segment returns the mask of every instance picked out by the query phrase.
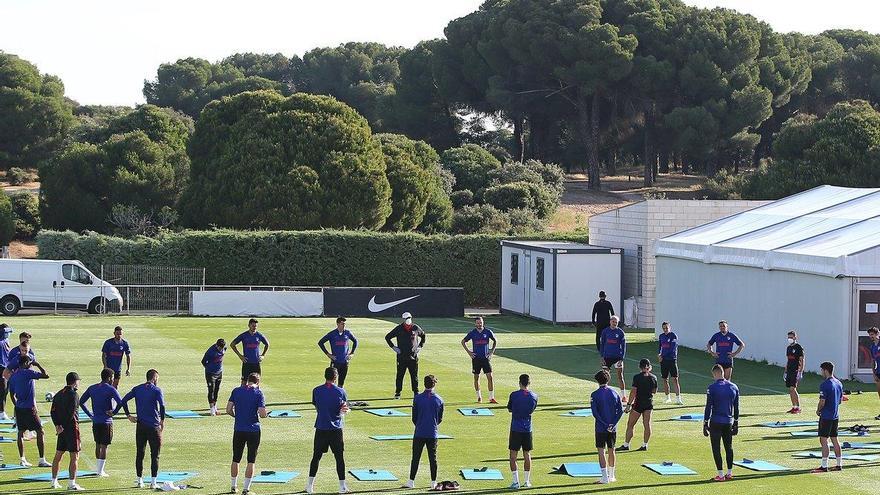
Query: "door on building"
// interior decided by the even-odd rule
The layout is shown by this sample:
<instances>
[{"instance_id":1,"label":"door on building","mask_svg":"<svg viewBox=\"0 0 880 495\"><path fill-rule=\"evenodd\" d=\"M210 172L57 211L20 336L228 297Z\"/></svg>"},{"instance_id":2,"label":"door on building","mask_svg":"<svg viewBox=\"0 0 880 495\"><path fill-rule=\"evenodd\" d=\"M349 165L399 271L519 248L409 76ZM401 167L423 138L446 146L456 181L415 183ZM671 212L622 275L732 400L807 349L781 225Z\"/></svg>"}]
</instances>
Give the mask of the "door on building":
<instances>
[{"instance_id":1,"label":"door on building","mask_svg":"<svg viewBox=\"0 0 880 495\"><path fill-rule=\"evenodd\" d=\"M870 352L871 342L866 331L872 327L880 327L880 284L858 284L857 289L857 323L856 354L855 359L856 367L855 374L872 373L873 365L873 359Z\"/></svg>"},{"instance_id":2,"label":"door on building","mask_svg":"<svg viewBox=\"0 0 880 495\"><path fill-rule=\"evenodd\" d=\"M530 296L531 292L530 287L532 274L531 261L531 251L524 251L523 256L523 282L521 285L523 291L523 315L530 315Z\"/></svg>"}]
</instances>

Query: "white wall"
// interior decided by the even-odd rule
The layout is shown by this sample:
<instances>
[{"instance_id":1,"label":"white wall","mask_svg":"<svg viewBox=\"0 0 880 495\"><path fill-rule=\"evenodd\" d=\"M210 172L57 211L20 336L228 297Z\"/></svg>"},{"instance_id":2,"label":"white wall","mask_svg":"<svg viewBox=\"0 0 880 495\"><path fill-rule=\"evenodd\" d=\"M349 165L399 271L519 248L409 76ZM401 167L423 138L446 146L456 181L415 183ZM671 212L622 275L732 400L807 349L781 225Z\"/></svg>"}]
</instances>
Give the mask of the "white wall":
<instances>
[{"instance_id":1,"label":"white wall","mask_svg":"<svg viewBox=\"0 0 880 495\"><path fill-rule=\"evenodd\" d=\"M622 312L622 299L620 290L621 254L558 254L557 259L557 309L556 322L569 323L590 322L592 315L592 307L600 290L604 290L618 315Z\"/></svg>"},{"instance_id":2,"label":"white wall","mask_svg":"<svg viewBox=\"0 0 880 495\"><path fill-rule=\"evenodd\" d=\"M553 317L553 257L552 253L537 251L530 251L530 269L525 281L530 291L529 309L528 314L537 318L551 321ZM538 258L544 258L544 289L539 291L536 287Z\"/></svg>"},{"instance_id":3,"label":"white wall","mask_svg":"<svg viewBox=\"0 0 880 495\"><path fill-rule=\"evenodd\" d=\"M525 275L524 274L524 255L522 249L509 246L502 246L501 283L501 309L511 311L518 313L523 313L523 307L525 291L524 286ZM510 276L511 262L511 254L519 254L518 269L518 284L512 284Z\"/></svg>"},{"instance_id":4,"label":"white wall","mask_svg":"<svg viewBox=\"0 0 880 495\"><path fill-rule=\"evenodd\" d=\"M820 362L827 360L834 362L842 377L849 375L852 343L851 316L852 280L791 272L762 270L757 268L710 264L667 257L657 257L657 321L669 320L678 336L680 345L703 350L710 336L717 331L717 321L727 319L730 327L747 345L740 357L783 365L785 361L786 332L795 328L805 349L807 370L818 372ZM706 356L706 368L712 364L711 356ZM654 328L660 332L658 322Z\"/></svg>"}]
</instances>

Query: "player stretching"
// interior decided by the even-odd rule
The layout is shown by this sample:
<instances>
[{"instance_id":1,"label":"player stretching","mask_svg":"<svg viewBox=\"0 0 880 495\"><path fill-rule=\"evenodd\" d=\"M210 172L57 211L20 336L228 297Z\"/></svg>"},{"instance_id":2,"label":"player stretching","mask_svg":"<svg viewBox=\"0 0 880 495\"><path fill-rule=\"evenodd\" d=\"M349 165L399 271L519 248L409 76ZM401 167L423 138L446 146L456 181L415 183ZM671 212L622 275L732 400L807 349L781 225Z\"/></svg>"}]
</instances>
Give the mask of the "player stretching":
<instances>
[{"instance_id":1,"label":"player stretching","mask_svg":"<svg viewBox=\"0 0 880 495\"><path fill-rule=\"evenodd\" d=\"M787 333L787 339L788 345L786 351L787 360L784 375L785 386L788 387L792 406L788 413L793 414L799 414L801 411L799 400L798 385L802 378L805 364L805 356L803 347L797 342L797 336L796 331L792 330Z\"/></svg>"},{"instance_id":2,"label":"player stretching","mask_svg":"<svg viewBox=\"0 0 880 495\"><path fill-rule=\"evenodd\" d=\"M595 420L595 442L598 452L598 458L602 474L601 478L595 484L605 484L616 481L616 457L615 453L616 433L616 427L623 414L623 409L620 397L617 392L607 386L610 379L609 372L603 369L596 373L595 378L599 385L598 389L591 394L591 407Z\"/></svg>"},{"instance_id":3,"label":"player stretching","mask_svg":"<svg viewBox=\"0 0 880 495\"><path fill-rule=\"evenodd\" d=\"M830 452L828 443L829 437L833 445L836 459L836 467L830 469L838 471L842 469L843 463L841 448L838 439L839 407L843 396L842 383L833 375L834 367L833 363L827 361L820 364L821 373L825 381L820 385L819 400L816 413L819 418L818 434L822 451L822 458L820 467L810 472L815 473L821 473L829 471L828 464L828 459Z\"/></svg>"},{"instance_id":4,"label":"player stretching","mask_svg":"<svg viewBox=\"0 0 880 495\"><path fill-rule=\"evenodd\" d=\"M205 371L205 376L207 387L207 393L210 412L210 416L215 416L219 413L216 405L222 380L223 364L226 348L225 340L221 338L213 345L207 349L201 361Z\"/></svg>"},{"instance_id":5,"label":"player stretching","mask_svg":"<svg viewBox=\"0 0 880 495\"><path fill-rule=\"evenodd\" d=\"M671 331L671 325L667 322L663 322L661 326L663 332L658 336L659 348L658 359L660 360L661 370L661 374L664 384L664 389L666 397L664 403L668 404L672 402L670 391L670 380L672 380L674 389L676 394L676 404L683 405L680 386L679 371L677 361L677 335Z\"/></svg>"},{"instance_id":6,"label":"player stretching","mask_svg":"<svg viewBox=\"0 0 880 495\"><path fill-rule=\"evenodd\" d=\"M39 363L32 361L26 349L18 359L17 370L9 377L9 386L10 398L14 405L15 418L17 431L17 442L21 466L28 467L32 465L25 459L23 437L26 431L35 431L39 456L38 467L50 467L44 456L44 433L41 421L36 408L35 391L35 380L48 379L48 375ZM37 367L40 371L38 372L31 369L32 365Z\"/></svg>"},{"instance_id":7,"label":"player stretching","mask_svg":"<svg viewBox=\"0 0 880 495\"><path fill-rule=\"evenodd\" d=\"M623 375L624 371L624 362L626 351L626 338L623 329L618 327L619 319L617 316L612 316L609 327L603 330L600 341L600 351L604 361L604 367L610 370L615 368L620 386L621 396L625 396L626 392L624 379Z\"/></svg>"},{"instance_id":8,"label":"player stretching","mask_svg":"<svg viewBox=\"0 0 880 495\"><path fill-rule=\"evenodd\" d=\"M532 414L536 409L538 401L537 395L529 390L530 378L528 374L522 374L519 378L520 389L511 393L506 407L511 413L511 422L509 438L510 466L512 472L513 482L510 489L530 488L531 453L533 449L532 426ZM521 484L517 464L517 459L519 450L523 450L524 468L524 477Z\"/></svg>"},{"instance_id":9,"label":"player stretching","mask_svg":"<svg viewBox=\"0 0 880 495\"><path fill-rule=\"evenodd\" d=\"M106 368L101 371L101 382L90 386L80 398L79 404L85 413L92 421L92 427L93 437L96 444L95 454L98 476L104 477L109 476L105 471L107 450L112 441L113 433L113 424L112 415L115 407L114 403L119 404L122 400L117 390L111 384L114 374L113 370ZM85 404L91 399L91 412Z\"/></svg>"},{"instance_id":10,"label":"player stretching","mask_svg":"<svg viewBox=\"0 0 880 495\"><path fill-rule=\"evenodd\" d=\"M479 316L475 318L475 328L470 331L461 341L461 345L472 360L472 368L474 379L474 388L476 392L478 403L482 402L482 396L480 386L479 377L481 372L486 375L489 394L489 402L493 404L497 404L494 391L494 384L490 359L494 354L497 347L497 342L494 334L491 329L485 327L483 318ZM467 345L468 340L472 342L473 350L468 350ZM489 345L490 340L492 344L491 349Z\"/></svg>"},{"instance_id":11,"label":"player stretching","mask_svg":"<svg viewBox=\"0 0 880 495\"><path fill-rule=\"evenodd\" d=\"M652 368L649 359L641 359L639 365L641 372L633 377L632 386L628 403L626 410L629 414L627 425L625 442L616 450L621 451L630 451L630 442L634 435L634 427L641 417L644 427L644 440L642 446L637 450L642 451L647 450L652 431L652 423L653 397L657 389L657 377L651 373Z\"/></svg>"},{"instance_id":12,"label":"player stretching","mask_svg":"<svg viewBox=\"0 0 880 495\"><path fill-rule=\"evenodd\" d=\"M727 481L732 479L732 469L734 454L732 444L732 437L738 433L739 402L739 391L737 386L723 377L725 371L721 365L717 364L712 367L712 373L715 380L707 389L707 397L705 409L703 430L704 436L709 436L717 473L714 481ZM721 446L722 440L725 450L727 471L726 476L722 468Z\"/></svg>"}]
</instances>

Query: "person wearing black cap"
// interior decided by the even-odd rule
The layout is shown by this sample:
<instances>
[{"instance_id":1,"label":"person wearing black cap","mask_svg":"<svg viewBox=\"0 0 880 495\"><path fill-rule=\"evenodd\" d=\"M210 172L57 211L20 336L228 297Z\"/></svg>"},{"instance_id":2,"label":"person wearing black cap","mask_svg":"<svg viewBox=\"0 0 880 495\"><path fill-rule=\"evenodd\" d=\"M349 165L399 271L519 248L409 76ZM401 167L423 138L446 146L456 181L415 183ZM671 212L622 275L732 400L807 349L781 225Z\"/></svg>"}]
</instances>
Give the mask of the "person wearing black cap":
<instances>
[{"instance_id":1,"label":"person wearing black cap","mask_svg":"<svg viewBox=\"0 0 880 495\"><path fill-rule=\"evenodd\" d=\"M346 328L346 318L339 316L336 320L336 329L332 330L318 341L318 346L330 360L330 366L336 368L338 372L338 386L344 389L344 385L348 370L348 365L354 353L357 348L358 342L354 335ZM329 352L325 346L328 341L331 347Z\"/></svg>"},{"instance_id":2,"label":"person wearing black cap","mask_svg":"<svg viewBox=\"0 0 880 495\"><path fill-rule=\"evenodd\" d=\"M269 342L261 333L257 331L258 320L251 318L248 323L248 330L242 333L231 342L232 349L242 362L241 379L241 386L245 386L247 382L248 376L252 373L257 373L262 377L261 363L269 348ZM242 343L243 351L240 352L237 347L238 343ZM264 346L261 353L259 348L261 342Z\"/></svg>"},{"instance_id":3,"label":"person wearing black cap","mask_svg":"<svg viewBox=\"0 0 880 495\"><path fill-rule=\"evenodd\" d=\"M408 311L402 314L403 322L392 329L385 337L386 343L397 355L397 362L396 385L394 398L399 400L402 389L403 377L409 370L411 385L414 395L419 394L418 371L418 355L425 343L425 332L417 325L412 322L412 316ZM396 339L397 344L392 343L392 339Z\"/></svg>"},{"instance_id":4,"label":"person wearing black cap","mask_svg":"<svg viewBox=\"0 0 880 495\"><path fill-rule=\"evenodd\" d=\"M615 313L612 304L606 300L606 293L603 291L599 291L599 300L594 303L591 319L594 325L596 333L595 337L597 350L601 351L600 344L601 333L606 328L610 326L610 319Z\"/></svg>"},{"instance_id":5,"label":"person wearing black cap","mask_svg":"<svg viewBox=\"0 0 880 495\"><path fill-rule=\"evenodd\" d=\"M84 490L76 482L78 458L81 446L80 435L78 424L79 397L77 391L80 379L76 372L71 372L66 375L66 386L54 395L51 408L51 417L56 430L57 436L56 454L52 463L52 479L51 488L56 489L60 488L58 481L58 475L61 461L65 452L69 452L70 456L69 463L69 482L68 489L76 491Z\"/></svg>"}]
</instances>

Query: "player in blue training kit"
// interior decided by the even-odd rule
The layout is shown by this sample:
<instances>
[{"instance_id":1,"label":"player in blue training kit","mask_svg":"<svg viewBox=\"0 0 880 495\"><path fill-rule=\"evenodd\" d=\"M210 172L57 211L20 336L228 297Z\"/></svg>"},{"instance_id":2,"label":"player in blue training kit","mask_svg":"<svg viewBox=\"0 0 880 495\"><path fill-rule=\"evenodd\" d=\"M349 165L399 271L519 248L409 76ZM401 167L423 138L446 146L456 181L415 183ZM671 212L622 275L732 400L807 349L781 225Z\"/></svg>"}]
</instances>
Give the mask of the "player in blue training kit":
<instances>
[{"instance_id":1,"label":"player in blue training kit","mask_svg":"<svg viewBox=\"0 0 880 495\"><path fill-rule=\"evenodd\" d=\"M872 327L868 329L868 334L871 340L870 352L873 360L873 375L874 381L877 387L878 395L880 397L880 330L876 327ZM880 414L873 419L880 420Z\"/></svg>"},{"instance_id":2,"label":"player in blue training kit","mask_svg":"<svg viewBox=\"0 0 880 495\"><path fill-rule=\"evenodd\" d=\"M512 472L513 482L510 488L515 489L531 487L530 475L531 467L531 453L533 449L532 426L532 415L537 406L538 398L535 393L529 390L530 378L528 374L522 374L519 378L520 389L511 393L508 400L507 409L511 414L511 422L509 438L510 466ZM524 477L521 484L517 467L517 459L519 450L523 450L524 466Z\"/></svg>"},{"instance_id":3,"label":"player in blue training kit","mask_svg":"<svg viewBox=\"0 0 880 495\"><path fill-rule=\"evenodd\" d=\"M625 397L626 392L624 379L623 375L624 371L624 361L626 353L626 338L623 329L618 326L620 319L616 316L612 316L610 326L602 331L600 342L600 353L603 359L604 367L610 370L615 368L619 383L621 396Z\"/></svg>"},{"instance_id":4,"label":"player in blue training kit","mask_svg":"<svg viewBox=\"0 0 880 495\"><path fill-rule=\"evenodd\" d=\"M620 397L617 392L607 386L611 375L603 369L594 376L600 387L591 394L591 407L595 420L595 445L598 451L599 464L602 470L602 478L595 483L604 484L616 481L616 458L615 449L617 424L623 415L623 408Z\"/></svg>"},{"instance_id":5,"label":"player in blue training kit","mask_svg":"<svg viewBox=\"0 0 880 495\"><path fill-rule=\"evenodd\" d=\"M358 345L357 339L346 327L346 318L339 316L336 320L337 328L327 334L318 341L318 346L330 360L330 366L338 369L338 386L343 388L348 371L349 363ZM329 342L331 348L329 352L324 345Z\"/></svg>"},{"instance_id":6,"label":"player in blue training kit","mask_svg":"<svg viewBox=\"0 0 880 495\"><path fill-rule=\"evenodd\" d=\"M26 332L21 332L19 335L19 345L10 349L7 356L7 364L4 373L8 378L19 366L21 356L26 355L30 358L31 362L36 362L35 352L30 342L32 335Z\"/></svg>"},{"instance_id":7,"label":"player in blue training kit","mask_svg":"<svg viewBox=\"0 0 880 495\"><path fill-rule=\"evenodd\" d=\"M489 402L493 404L497 404L494 392L494 382L492 372L491 359L497 347L497 342L494 334L491 329L484 326L484 319L479 316L475 318L475 327L462 339L461 344L465 351L472 360L472 370L474 378L474 388L476 392L478 403L482 402L482 397L479 380L479 376L481 372L486 375L489 394ZM467 346L468 341L472 342L473 349L469 350ZM492 345L490 349L489 345L490 341Z\"/></svg>"},{"instance_id":8,"label":"player in blue training kit","mask_svg":"<svg viewBox=\"0 0 880 495\"><path fill-rule=\"evenodd\" d=\"M242 495L248 495L255 470L255 463L261 438L261 427L259 418L266 418L268 415L263 394L259 387L260 377L256 372L248 376L247 385L238 387L232 391L226 407L227 415L234 417L234 429L232 445L232 461L230 470L231 480L231 493L235 493L237 489L237 479L239 471L239 466L246 446L247 448L247 463Z\"/></svg>"},{"instance_id":9,"label":"player in blue training kit","mask_svg":"<svg viewBox=\"0 0 880 495\"><path fill-rule=\"evenodd\" d=\"M113 411L122 400L116 388L111 385L114 374L113 370L105 367L100 374L101 382L88 387L79 399L79 406L92 421L92 427L93 437L96 444L95 453L98 475L102 477L109 476L105 471L107 449L112 442L113 432ZM91 411L85 404L91 399Z\"/></svg>"},{"instance_id":10,"label":"player in blue training kit","mask_svg":"<svg viewBox=\"0 0 880 495\"><path fill-rule=\"evenodd\" d=\"M36 408L35 391L35 380L48 379L48 375L39 363L30 359L26 350L23 355L19 356L16 371L9 377L9 390L15 413L15 422L17 430L17 444L20 457L20 464L26 468L32 465L25 459L23 437L26 431L35 431L39 456L38 467L51 467L44 457L44 434L41 421ZM32 365L40 370L38 371L31 369Z\"/></svg>"},{"instance_id":11,"label":"player in blue training kit","mask_svg":"<svg viewBox=\"0 0 880 495\"><path fill-rule=\"evenodd\" d=\"M117 389L122 375L122 359L124 355L126 359L126 365L125 376L130 376L131 358L131 352L129 344L123 337L123 330L121 326L114 327L114 337L105 341L102 348L102 359L103 367L111 369L114 373L113 382L113 387Z\"/></svg>"},{"instance_id":12,"label":"player in blue training kit","mask_svg":"<svg viewBox=\"0 0 880 495\"><path fill-rule=\"evenodd\" d=\"M158 370L150 369L146 374L146 382L136 386L122 398L121 403L115 408L114 413L123 408L129 420L136 424L136 458L135 463L137 479L136 488L143 488L143 463L147 444L149 444L151 459L151 476L150 489L157 489L156 479L159 468L159 458L162 441L162 432L164 428L165 406L163 391L158 387ZM136 407L136 417L132 416L128 407L128 402L134 398Z\"/></svg>"},{"instance_id":13,"label":"player in blue training kit","mask_svg":"<svg viewBox=\"0 0 880 495\"><path fill-rule=\"evenodd\" d=\"M672 403L670 392L670 380L672 380L676 396L676 404L683 405L680 386L679 371L677 361L678 344L677 343L677 335L672 331L669 323L664 321L661 326L662 332L658 337L658 357L661 367L661 377L663 381L666 398L664 402L666 405Z\"/></svg>"},{"instance_id":14,"label":"player in blue training kit","mask_svg":"<svg viewBox=\"0 0 880 495\"><path fill-rule=\"evenodd\" d=\"M257 373L262 377L261 363L269 348L269 343L263 334L257 331L258 320L251 318L248 323L248 330L240 334L232 341L231 345L232 349L242 362L241 377L241 385L244 386L247 381L247 377L252 373ZM243 349L241 353L236 346L241 342ZM263 349L260 353L260 344L263 343Z\"/></svg>"},{"instance_id":15,"label":"player in blue training kit","mask_svg":"<svg viewBox=\"0 0 880 495\"><path fill-rule=\"evenodd\" d=\"M322 455L330 449L335 457L337 474L339 481L339 493L349 493L346 481L346 473L344 455L344 442L343 433L344 421L343 417L349 410L347 395L344 389L335 385L338 378L338 369L329 366L324 372L325 383L313 389L312 402L316 409L315 432L313 446L313 455L310 463L309 474L305 491L309 493L314 493L314 482Z\"/></svg>"},{"instance_id":16,"label":"player in blue training kit","mask_svg":"<svg viewBox=\"0 0 880 495\"><path fill-rule=\"evenodd\" d=\"M3 322L0 326L0 420L8 420L10 419L5 410L6 399L8 394L7 385L7 379L5 375L5 371L7 367L7 360L10 349L9 338L14 330Z\"/></svg>"},{"instance_id":17,"label":"player in blue training kit","mask_svg":"<svg viewBox=\"0 0 880 495\"><path fill-rule=\"evenodd\" d=\"M713 481L727 481L733 479L732 470L734 455L732 443L732 437L738 434L739 400L739 391L736 385L724 378L724 368L716 363L711 370L715 381L707 388L707 396L705 409L703 430L704 436L709 436L717 473ZM726 456L727 471L725 475L722 467L721 446L722 440Z\"/></svg>"},{"instance_id":18,"label":"player in blue training kit","mask_svg":"<svg viewBox=\"0 0 880 495\"><path fill-rule=\"evenodd\" d=\"M414 488L416 475L419 467L422 451L427 447L431 479L431 490L436 489L438 468L437 457L438 427L443 420L444 404L443 399L434 392L438 380L432 375L428 375L424 377L425 390L414 398L412 409L412 421L415 426L412 447L412 454L409 479L404 488Z\"/></svg>"},{"instance_id":19,"label":"player in blue training kit","mask_svg":"<svg viewBox=\"0 0 880 495\"><path fill-rule=\"evenodd\" d=\"M828 461L830 451L828 443L829 437L833 445L836 458L836 467L830 469L838 471L842 469L843 462L841 448L838 439L839 407L843 397L843 388L841 383L834 375L834 364L826 361L820 364L821 373L824 380L819 389L819 402L817 408L817 415L819 419L818 435L822 449L822 459L820 467L811 472L816 473L829 472Z\"/></svg>"},{"instance_id":20,"label":"player in blue training kit","mask_svg":"<svg viewBox=\"0 0 880 495\"><path fill-rule=\"evenodd\" d=\"M716 358L715 364L720 365L723 369L723 375L726 380L730 380L732 375L733 365L733 358L740 354L745 347L745 343L729 330L728 323L723 320L719 322L719 332L715 333L710 339L707 344L706 349L709 354ZM737 349L733 350L735 344Z\"/></svg>"},{"instance_id":21,"label":"player in blue training kit","mask_svg":"<svg viewBox=\"0 0 880 495\"><path fill-rule=\"evenodd\" d=\"M201 363L204 367L209 407L211 416L216 416L218 413L217 404L220 386L222 381L223 365L223 360L227 349L225 339L220 338L216 343L208 348L202 358Z\"/></svg>"}]
</instances>

